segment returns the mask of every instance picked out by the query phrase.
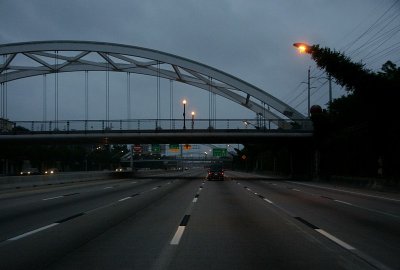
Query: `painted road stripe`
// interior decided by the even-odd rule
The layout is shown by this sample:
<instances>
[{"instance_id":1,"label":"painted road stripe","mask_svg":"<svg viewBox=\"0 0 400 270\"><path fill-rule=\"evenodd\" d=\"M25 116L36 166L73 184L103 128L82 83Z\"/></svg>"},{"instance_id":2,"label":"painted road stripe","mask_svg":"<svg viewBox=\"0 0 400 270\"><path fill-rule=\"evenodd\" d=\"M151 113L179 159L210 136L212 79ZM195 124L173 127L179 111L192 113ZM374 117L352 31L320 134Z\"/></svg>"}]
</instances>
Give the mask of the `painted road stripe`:
<instances>
[{"instance_id":1,"label":"painted road stripe","mask_svg":"<svg viewBox=\"0 0 400 270\"><path fill-rule=\"evenodd\" d=\"M128 197L118 200L120 202L130 199L131 199L131 197Z\"/></svg>"},{"instance_id":2,"label":"painted road stripe","mask_svg":"<svg viewBox=\"0 0 400 270\"><path fill-rule=\"evenodd\" d=\"M271 204L275 204L273 202L266 198L262 199L265 201L266 201Z\"/></svg>"},{"instance_id":3,"label":"painted road stripe","mask_svg":"<svg viewBox=\"0 0 400 270\"><path fill-rule=\"evenodd\" d=\"M329 239L342 247L348 250L356 250L356 248L355 248L341 240L332 235L321 229L315 229L315 230Z\"/></svg>"},{"instance_id":4,"label":"painted road stripe","mask_svg":"<svg viewBox=\"0 0 400 270\"><path fill-rule=\"evenodd\" d=\"M53 197L42 199L44 201L56 199L65 197L63 196L55 196L57 197Z\"/></svg>"},{"instance_id":5,"label":"painted road stripe","mask_svg":"<svg viewBox=\"0 0 400 270\"><path fill-rule=\"evenodd\" d=\"M198 198L194 198L192 202L195 203L197 202Z\"/></svg>"},{"instance_id":6,"label":"painted road stripe","mask_svg":"<svg viewBox=\"0 0 400 270\"><path fill-rule=\"evenodd\" d=\"M352 207L353 204L343 201L339 200L333 200L336 202L343 203L341 204L351 205Z\"/></svg>"},{"instance_id":7,"label":"painted road stripe","mask_svg":"<svg viewBox=\"0 0 400 270\"><path fill-rule=\"evenodd\" d=\"M8 241L13 241L18 240L20 239L36 233L44 230L48 229L57 225L59 225L59 223L52 223L52 224L39 228L29 232L23 234L12 238L8 239Z\"/></svg>"},{"instance_id":8,"label":"painted road stripe","mask_svg":"<svg viewBox=\"0 0 400 270\"><path fill-rule=\"evenodd\" d=\"M186 226L190 218L190 215L185 215L180 224L173 238L170 243L172 245L178 245L182 236Z\"/></svg>"},{"instance_id":9,"label":"painted road stripe","mask_svg":"<svg viewBox=\"0 0 400 270\"><path fill-rule=\"evenodd\" d=\"M355 248L343 241L339 239L325 231L312 224L306 220L300 217L293 217L296 219L324 236L342 247L348 250L356 250L356 248Z\"/></svg>"},{"instance_id":10,"label":"painted road stripe","mask_svg":"<svg viewBox=\"0 0 400 270\"><path fill-rule=\"evenodd\" d=\"M172 245L178 245L185 229L185 226L179 226L173 238L170 243Z\"/></svg>"},{"instance_id":11,"label":"painted road stripe","mask_svg":"<svg viewBox=\"0 0 400 270\"><path fill-rule=\"evenodd\" d=\"M110 189L114 187L105 187L102 189L106 190L104 189Z\"/></svg>"}]
</instances>

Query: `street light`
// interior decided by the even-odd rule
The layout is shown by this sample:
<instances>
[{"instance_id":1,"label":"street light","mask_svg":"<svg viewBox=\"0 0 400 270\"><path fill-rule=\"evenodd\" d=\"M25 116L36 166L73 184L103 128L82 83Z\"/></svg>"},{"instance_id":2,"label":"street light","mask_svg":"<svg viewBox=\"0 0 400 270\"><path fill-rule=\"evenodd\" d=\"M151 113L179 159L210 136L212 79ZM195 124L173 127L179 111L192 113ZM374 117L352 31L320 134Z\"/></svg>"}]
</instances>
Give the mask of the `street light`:
<instances>
[{"instance_id":1,"label":"street light","mask_svg":"<svg viewBox=\"0 0 400 270\"><path fill-rule=\"evenodd\" d=\"M185 98L182 102L183 104L183 117L184 119L183 128L185 131L186 127L185 121L186 119L186 104L187 102Z\"/></svg>"},{"instance_id":2,"label":"street light","mask_svg":"<svg viewBox=\"0 0 400 270\"><path fill-rule=\"evenodd\" d=\"M299 52L303 54L306 53L311 53L311 46L306 43L297 42L299 43L294 43L293 46L297 48ZM311 87L310 78L311 80L310 73L310 66L308 69L307 86L308 93L307 96L307 109L308 117L310 117L310 95Z\"/></svg>"},{"instance_id":3,"label":"street light","mask_svg":"<svg viewBox=\"0 0 400 270\"><path fill-rule=\"evenodd\" d=\"M295 43L292 45L298 49L300 53L311 53L312 49L312 45L311 47L310 45L306 43L298 42L299 43Z\"/></svg>"},{"instance_id":4,"label":"street light","mask_svg":"<svg viewBox=\"0 0 400 270\"><path fill-rule=\"evenodd\" d=\"M313 52L313 46L306 43L300 42L296 42L298 43L294 43L293 46L296 47L301 54L307 53L310 54ZM308 117L310 117L310 73L310 67L308 70L308 83L307 81L308 87ZM330 74L328 74L329 88L329 103L331 106L332 100L332 78Z\"/></svg>"},{"instance_id":5,"label":"street light","mask_svg":"<svg viewBox=\"0 0 400 270\"><path fill-rule=\"evenodd\" d=\"M191 127L193 131L194 127L194 121L195 113L193 110L191 113L192 119L192 124L191 122L192 125Z\"/></svg>"}]
</instances>

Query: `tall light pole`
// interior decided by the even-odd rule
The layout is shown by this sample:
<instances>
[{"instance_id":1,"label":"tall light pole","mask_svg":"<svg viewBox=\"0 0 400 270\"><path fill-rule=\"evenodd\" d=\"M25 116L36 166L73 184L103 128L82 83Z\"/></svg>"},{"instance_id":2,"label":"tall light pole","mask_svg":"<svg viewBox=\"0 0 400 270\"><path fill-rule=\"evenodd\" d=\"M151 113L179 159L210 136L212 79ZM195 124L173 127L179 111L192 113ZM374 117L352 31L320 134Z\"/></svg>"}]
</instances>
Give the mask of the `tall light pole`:
<instances>
[{"instance_id":1,"label":"tall light pole","mask_svg":"<svg viewBox=\"0 0 400 270\"><path fill-rule=\"evenodd\" d=\"M310 78L311 80L310 73L310 67L308 68L307 85L307 114L309 118L310 116L310 95L311 87ZM309 45L305 43L294 43L293 46L297 48L299 52L303 54L306 53L311 53L312 47Z\"/></svg>"},{"instance_id":2,"label":"tall light pole","mask_svg":"<svg viewBox=\"0 0 400 270\"><path fill-rule=\"evenodd\" d=\"M186 122L185 124L186 118L186 104L187 102L185 98L182 102L183 104L183 120L184 118L183 126L184 131L186 128Z\"/></svg>"},{"instance_id":3,"label":"tall light pole","mask_svg":"<svg viewBox=\"0 0 400 270\"><path fill-rule=\"evenodd\" d=\"M193 110L191 113L192 118L190 119L192 120L191 125L192 131L194 128L194 121L195 113Z\"/></svg>"},{"instance_id":4,"label":"tall light pole","mask_svg":"<svg viewBox=\"0 0 400 270\"><path fill-rule=\"evenodd\" d=\"M310 93L311 89L310 80L310 65L308 69L307 85L308 92L306 93L308 94L307 99L307 108L308 116L310 119Z\"/></svg>"}]
</instances>

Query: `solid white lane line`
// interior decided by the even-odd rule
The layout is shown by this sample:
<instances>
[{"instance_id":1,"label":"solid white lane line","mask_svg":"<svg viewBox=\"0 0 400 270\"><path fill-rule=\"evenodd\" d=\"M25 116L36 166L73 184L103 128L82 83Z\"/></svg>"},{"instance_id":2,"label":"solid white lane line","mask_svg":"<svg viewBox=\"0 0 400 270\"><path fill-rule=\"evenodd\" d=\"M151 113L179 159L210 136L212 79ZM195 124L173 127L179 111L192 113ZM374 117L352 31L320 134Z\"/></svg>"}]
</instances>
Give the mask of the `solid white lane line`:
<instances>
[{"instance_id":1,"label":"solid white lane line","mask_svg":"<svg viewBox=\"0 0 400 270\"><path fill-rule=\"evenodd\" d=\"M65 196L55 196L57 197L53 197L42 199L44 201L56 199L64 197Z\"/></svg>"},{"instance_id":2,"label":"solid white lane line","mask_svg":"<svg viewBox=\"0 0 400 270\"><path fill-rule=\"evenodd\" d=\"M132 198L130 197L125 197L127 198L120 199L119 202L120 202L127 200Z\"/></svg>"},{"instance_id":3,"label":"solid white lane line","mask_svg":"<svg viewBox=\"0 0 400 270\"><path fill-rule=\"evenodd\" d=\"M343 201L339 200L333 200L336 202L343 203L341 204L351 205L352 207L353 204Z\"/></svg>"},{"instance_id":4,"label":"solid white lane line","mask_svg":"<svg viewBox=\"0 0 400 270\"><path fill-rule=\"evenodd\" d=\"M266 198L265 198L263 200L268 202L268 203L272 204L274 203Z\"/></svg>"},{"instance_id":5,"label":"solid white lane line","mask_svg":"<svg viewBox=\"0 0 400 270\"><path fill-rule=\"evenodd\" d=\"M185 229L185 226L179 226L173 238L170 243L172 245L178 245Z\"/></svg>"},{"instance_id":6,"label":"solid white lane line","mask_svg":"<svg viewBox=\"0 0 400 270\"><path fill-rule=\"evenodd\" d=\"M339 239L325 231L321 229L315 229L315 230L329 239L342 247L348 250L355 250L357 249L352 246Z\"/></svg>"},{"instance_id":7,"label":"solid white lane line","mask_svg":"<svg viewBox=\"0 0 400 270\"><path fill-rule=\"evenodd\" d=\"M195 203L197 202L198 198L194 198L192 202Z\"/></svg>"},{"instance_id":8,"label":"solid white lane line","mask_svg":"<svg viewBox=\"0 0 400 270\"><path fill-rule=\"evenodd\" d=\"M20 239L36 233L47 229L53 227L57 225L59 225L59 223L53 223L48 225L31 231L15 237L8 239L8 241L13 241L18 240Z\"/></svg>"},{"instance_id":9,"label":"solid white lane line","mask_svg":"<svg viewBox=\"0 0 400 270\"><path fill-rule=\"evenodd\" d=\"M332 188L321 186L310 184L301 183L289 181L287 181L287 182L295 184L307 186L330 190L343 192L353 194L365 196L370 197L387 200L393 201L400 202L400 199L397 199L385 197L368 194L357 192L356 192L345 190L340 189Z\"/></svg>"}]
</instances>

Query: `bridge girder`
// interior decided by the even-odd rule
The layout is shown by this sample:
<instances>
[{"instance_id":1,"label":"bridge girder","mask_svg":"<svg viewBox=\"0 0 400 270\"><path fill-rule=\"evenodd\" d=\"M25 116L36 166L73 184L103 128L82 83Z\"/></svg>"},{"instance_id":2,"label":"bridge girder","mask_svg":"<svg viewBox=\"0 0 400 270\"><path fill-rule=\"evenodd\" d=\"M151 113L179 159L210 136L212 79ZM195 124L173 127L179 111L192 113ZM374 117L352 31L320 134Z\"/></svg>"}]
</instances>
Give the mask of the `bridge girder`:
<instances>
[{"instance_id":1,"label":"bridge girder","mask_svg":"<svg viewBox=\"0 0 400 270\"><path fill-rule=\"evenodd\" d=\"M154 76L159 76L163 78L188 84L201 89L212 92L248 108L266 119L273 120L292 119L293 121L305 119L305 116L288 105L266 92L255 86L236 77L217 69L195 61L175 55L151 49L120 44L85 41L41 41L37 42L16 43L0 45L0 54L5 59L0 66L0 83L6 82L39 75L66 72L89 71L107 71L126 72ZM35 62L36 66L28 65L13 65L14 58L20 54ZM92 53L97 54L104 61L100 62L85 59L83 58ZM158 69L159 65L168 64L170 69L163 68ZM77 52L74 56L65 55L64 52ZM261 103L267 104L267 110ZM55 64L56 60L64 62ZM50 58L54 63L49 63ZM273 107L273 111L268 109Z\"/></svg>"}]
</instances>

